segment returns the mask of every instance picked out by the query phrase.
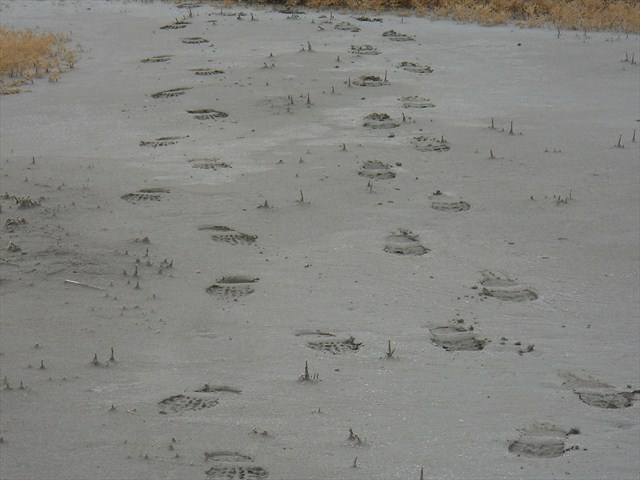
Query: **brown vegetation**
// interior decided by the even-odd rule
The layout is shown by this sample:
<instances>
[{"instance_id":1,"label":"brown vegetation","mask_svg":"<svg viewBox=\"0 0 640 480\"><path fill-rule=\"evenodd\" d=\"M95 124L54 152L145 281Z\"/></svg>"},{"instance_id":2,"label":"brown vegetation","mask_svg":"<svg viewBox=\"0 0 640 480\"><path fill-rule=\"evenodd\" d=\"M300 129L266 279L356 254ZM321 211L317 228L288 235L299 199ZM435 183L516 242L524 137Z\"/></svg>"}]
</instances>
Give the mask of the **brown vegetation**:
<instances>
[{"instance_id":1,"label":"brown vegetation","mask_svg":"<svg viewBox=\"0 0 640 480\"><path fill-rule=\"evenodd\" d=\"M73 68L75 61L74 53L66 47L67 37L60 34L49 33L37 34L29 29L20 31L0 26L0 93L4 94L11 93L18 93L20 85L33 82L33 78L40 78L48 73L51 81L57 81L60 72L68 68Z\"/></svg>"},{"instance_id":2,"label":"brown vegetation","mask_svg":"<svg viewBox=\"0 0 640 480\"><path fill-rule=\"evenodd\" d=\"M556 28L586 30L609 30L627 32L640 32L640 2L636 0L286 0L282 1L256 0L260 3L283 3L289 5L305 5L309 7L328 8L346 8L357 11L368 10L380 11L387 10L403 10L421 15L427 15L467 22L475 22L485 25L492 25L515 22L522 26L551 26Z\"/></svg>"}]
</instances>

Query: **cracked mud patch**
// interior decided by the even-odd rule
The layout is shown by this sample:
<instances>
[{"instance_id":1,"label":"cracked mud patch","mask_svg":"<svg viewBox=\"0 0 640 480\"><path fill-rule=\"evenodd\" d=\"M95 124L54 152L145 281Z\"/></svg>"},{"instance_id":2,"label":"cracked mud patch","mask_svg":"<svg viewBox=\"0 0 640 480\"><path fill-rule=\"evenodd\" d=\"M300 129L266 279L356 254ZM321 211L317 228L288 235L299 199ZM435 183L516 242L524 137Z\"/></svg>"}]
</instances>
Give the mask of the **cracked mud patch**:
<instances>
[{"instance_id":1,"label":"cracked mud patch","mask_svg":"<svg viewBox=\"0 0 640 480\"><path fill-rule=\"evenodd\" d=\"M395 128L399 126L400 124L392 119L388 114L384 113L374 113L367 115L364 119L363 126L367 128L376 129L386 129Z\"/></svg>"},{"instance_id":2,"label":"cracked mud patch","mask_svg":"<svg viewBox=\"0 0 640 480\"><path fill-rule=\"evenodd\" d=\"M178 394L161 400L158 404L160 408L160 414L167 414L168 412L179 413L187 411L197 411L214 407L219 403L218 399L204 398L190 396L182 394Z\"/></svg>"},{"instance_id":3,"label":"cracked mud patch","mask_svg":"<svg viewBox=\"0 0 640 480\"><path fill-rule=\"evenodd\" d=\"M363 344L359 342L356 342L354 337L352 336L347 339L341 340L324 340L308 341L307 346L312 349L318 351L330 353L335 355L347 352L358 351Z\"/></svg>"},{"instance_id":4,"label":"cracked mud patch","mask_svg":"<svg viewBox=\"0 0 640 480\"><path fill-rule=\"evenodd\" d=\"M391 169L391 165L382 162L377 160L367 160L362 166L358 172L358 175L374 179L391 179L396 177L396 173Z\"/></svg>"},{"instance_id":5,"label":"cracked mud patch","mask_svg":"<svg viewBox=\"0 0 640 480\"><path fill-rule=\"evenodd\" d=\"M236 300L241 297L246 296L254 292L255 290L253 286L260 279L253 277L241 275L234 276L229 276L220 278L212 285L206 289L206 292L213 296L223 299L231 299Z\"/></svg>"},{"instance_id":6,"label":"cracked mud patch","mask_svg":"<svg viewBox=\"0 0 640 480\"><path fill-rule=\"evenodd\" d=\"M163 194L170 193L169 189L161 187L152 187L148 188L144 188L132 193L128 193L121 196L122 199L126 200L131 203L136 203L142 201L158 201L162 199Z\"/></svg>"},{"instance_id":7,"label":"cracked mud patch","mask_svg":"<svg viewBox=\"0 0 640 480\"><path fill-rule=\"evenodd\" d=\"M481 339L476 336L473 326L466 326L459 322L452 322L452 324L431 328L431 339L434 344L448 351L476 351L483 350L487 343L487 339Z\"/></svg>"},{"instance_id":8,"label":"cracked mud patch","mask_svg":"<svg viewBox=\"0 0 640 480\"><path fill-rule=\"evenodd\" d=\"M419 235L412 232L406 229L398 229L391 232L386 238L386 244L383 251L390 253L404 255L412 255L419 256L427 254L430 250L419 242Z\"/></svg>"},{"instance_id":9,"label":"cracked mud patch","mask_svg":"<svg viewBox=\"0 0 640 480\"><path fill-rule=\"evenodd\" d=\"M520 430L520 435L518 439L510 443L508 448L509 452L519 455L530 457L543 458L550 458L559 457L569 450L575 449L573 447L565 448L565 439L572 432L550 423L535 423Z\"/></svg>"},{"instance_id":10,"label":"cracked mud patch","mask_svg":"<svg viewBox=\"0 0 640 480\"><path fill-rule=\"evenodd\" d=\"M532 301L538 299L538 294L530 287L522 285L502 274L489 271L482 272L483 277L481 281L483 295L490 296L503 301L510 301L519 302Z\"/></svg>"},{"instance_id":11,"label":"cracked mud patch","mask_svg":"<svg viewBox=\"0 0 640 480\"><path fill-rule=\"evenodd\" d=\"M193 118L200 120L206 120L224 118L228 117L228 113L221 111L213 109L191 109L186 111L193 116Z\"/></svg>"},{"instance_id":12,"label":"cracked mud patch","mask_svg":"<svg viewBox=\"0 0 640 480\"><path fill-rule=\"evenodd\" d=\"M435 137L418 136L413 138L411 142L418 151L425 152L442 152L447 151L451 149L449 142L442 137L439 139Z\"/></svg>"},{"instance_id":13,"label":"cracked mud patch","mask_svg":"<svg viewBox=\"0 0 640 480\"><path fill-rule=\"evenodd\" d=\"M172 89L161 91L151 94L151 97L155 99L162 98L168 98L175 97L183 95L187 91L192 87L178 87Z\"/></svg>"},{"instance_id":14,"label":"cracked mud patch","mask_svg":"<svg viewBox=\"0 0 640 480\"><path fill-rule=\"evenodd\" d=\"M234 245L247 244L254 244L258 236L241 232L229 227L221 225L204 225L198 227L198 230L210 232L212 240L219 242L226 242Z\"/></svg>"}]
</instances>

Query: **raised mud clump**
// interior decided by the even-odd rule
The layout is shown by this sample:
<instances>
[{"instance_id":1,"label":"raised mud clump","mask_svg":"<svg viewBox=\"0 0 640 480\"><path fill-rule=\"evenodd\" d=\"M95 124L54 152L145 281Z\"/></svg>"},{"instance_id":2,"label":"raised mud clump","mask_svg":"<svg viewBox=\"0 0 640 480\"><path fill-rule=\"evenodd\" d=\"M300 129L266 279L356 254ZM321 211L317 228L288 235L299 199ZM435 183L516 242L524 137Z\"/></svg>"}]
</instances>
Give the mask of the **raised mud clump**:
<instances>
[{"instance_id":1,"label":"raised mud clump","mask_svg":"<svg viewBox=\"0 0 640 480\"><path fill-rule=\"evenodd\" d=\"M414 37L409 35L396 32L394 30L390 30L383 33L382 36L392 41L404 42L405 41L414 41L415 39Z\"/></svg>"},{"instance_id":2,"label":"raised mud clump","mask_svg":"<svg viewBox=\"0 0 640 480\"><path fill-rule=\"evenodd\" d=\"M354 337L352 336L347 339L341 340L324 340L310 341L306 344L311 349L329 353L336 355L347 352L357 351L363 344L359 342L356 342Z\"/></svg>"},{"instance_id":3,"label":"raised mud clump","mask_svg":"<svg viewBox=\"0 0 640 480\"><path fill-rule=\"evenodd\" d=\"M171 59L172 55L158 55L141 60L142 63L161 63L169 61Z\"/></svg>"},{"instance_id":4,"label":"raised mud clump","mask_svg":"<svg viewBox=\"0 0 640 480\"><path fill-rule=\"evenodd\" d=\"M210 41L202 37L183 37L185 38L181 38L182 43L187 44L200 44L207 43Z\"/></svg>"},{"instance_id":5,"label":"raised mud clump","mask_svg":"<svg viewBox=\"0 0 640 480\"><path fill-rule=\"evenodd\" d=\"M374 75L366 75L360 77L352 82L354 85L366 87L376 87L386 85L390 85L390 82L386 78L382 79L381 77Z\"/></svg>"},{"instance_id":6,"label":"raised mud clump","mask_svg":"<svg viewBox=\"0 0 640 480\"><path fill-rule=\"evenodd\" d=\"M481 282L483 295L490 296L503 301L511 301L520 302L536 300L539 296L532 288L522 285L502 274L484 270Z\"/></svg>"},{"instance_id":7,"label":"raised mud clump","mask_svg":"<svg viewBox=\"0 0 640 480\"><path fill-rule=\"evenodd\" d=\"M435 210L447 212L458 212L465 211L470 209L470 204L460 199L453 195L449 195L438 191L429 197L431 200L431 207Z\"/></svg>"},{"instance_id":8,"label":"raised mud clump","mask_svg":"<svg viewBox=\"0 0 640 480\"><path fill-rule=\"evenodd\" d=\"M221 161L217 158L213 157L214 158L202 158L190 159L189 162L193 168L201 169L206 170L215 170L227 168L231 168L231 165Z\"/></svg>"},{"instance_id":9,"label":"raised mud clump","mask_svg":"<svg viewBox=\"0 0 640 480\"><path fill-rule=\"evenodd\" d=\"M379 179L390 179L395 178L396 174L395 172L391 170L391 165L382 162L377 160L369 160L363 163L362 168L358 171L358 175L363 176L368 178Z\"/></svg>"},{"instance_id":10,"label":"raised mud clump","mask_svg":"<svg viewBox=\"0 0 640 480\"><path fill-rule=\"evenodd\" d=\"M208 231L211 232L211 237L214 241L230 243L234 245L245 244L254 244L258 236L243 233L229 227L220 225L205 225L198 227L198 230Z\"/></svg>"},{"instance_id":11,"label":"raised mud clump","mask_svg":"<svg viewBox=\"0 0 640 480\"><path fill-rule=\"evenodd\" d=\"M203 68L194 68L189 71L193 71L195 75L203 76L218 75L226 73L224 71L219 69Z\"/></svg>"},{"instance_id":12,"label":"raised mud clump","mask_svg":"<svg viewBox=\"0 0 640 480\"><path fill-rule=\"evenodd\" d=\"M383 251L390 253L404 255L414 255L419 256L427 254L430 250L419 242L419 235L405 229L398 229L391 232L386 238L386 244Z\"/></svg>"},{"instance_id":13,"label":"raised mud clump","mask_svg":"<svg viewBox=\"0 0 640 480\"><path fill-rule=\"evenodd\" d=\"M367 44L363 45L351 45L350 49L350 53L357 55L379 55L381 52L371 45Z\"/></svg>"},{"instance_id":14,"label":"raised mud clump","mask_svg":"<svg viewBox=\"0 0 640 480\"><path fill-rule=\"evenodd\" d=\"M190 87L179 87L154 93L150 96L155 99L162 98L167 98L180 96L186 93L186 91L190 89Z\"/></svg>"},{"instance_id":15,"label":"raised mud clump","mask_svg":"<svg viewBox=\"0 0 640 480\"><path fill-rule=\"evenodd\" d=\"M431 73L434 71L429 65L423 66L414 62L404 61L399 64L399 68L409 72L424 74Z\"/></svg>"},{"instance_id":16,"label":"raised mud clump","mask_svg":"<svg viewBox=\"0 0 640 480\"><path fill-rule=\"evenodd\" d=\"M384 129L395 128L399 126L400 124L392 119L388 114L384 113L371 113L364 118L363 126L368 128L375 129Z\"/></svg>"},{"instance_id":17,"label":"raised mud clump","mask_svg":"<svg viewBox=\"0 0 640 480\"><path fill-rule=\"evenodd\" d=\"M406 96L398 99L402 102L403 108L433 108L436 106L430 100L423 97L417 96Z\"/></svg>"},{"instance_id":18,"label":"raised mud clump","mask_svg":"<svg viewBox=\"0 0 640 480\"><path fill-rule=\"evenodd\" d=\"M206 292L213 296L223 299L235 299L248 295L255 291L253 285L260 280L254 277L239 275L229 276L220 278L212 285L206 289Z\"/></svg>"},{"instance_id":19,"label":"raised mud clump","mask_svg":"<svg viewBox=\"0 0 640 480\"><path fill-rule=\"evenodd\" d=\"M221 111L213 109L192 109L186 111L193 116L193 118L200 120L206 120L213 119L224 118L228 117L228 113Z\"/></svg>"},{"instance_id":20,"label":"raised mud clump","mask_svg":"<svg viewBox=\"0 0 640 480\"><path fill-rule=\"evenodd\" d=\"M457 323L451 323L453 324L431 328L431 339L434 344L448 351L476 351L483 350L487 342L487 339L479 339L476 335L472 326L467 326Z\"/></svg>"},{"instance_id":21,"label":"raised mud clump","mask_svg":"<svg viewBox=\"0 0 640 480\"><path fill-rule=\"evenodd\" d=\"M518 439L510 443L508 448L509 452L519 455L530 457L545 458L552 458L561 456L566 452L575 448L565 448L565 440L571 431L567 431L560 427L549 423L536 423L524 428L520 430L520 435Z\"/></svg>"},{"instance_id":22,"label":"raised mud clump","mask_svg":"<svg viewBox=\"0 0 640 480\"><path fill-rule=\"evenodd\" d=\"M418 151L425 152L442 152L447 151L451 149L449 142L442 137L439 139L435 137L418 136L413 138L411 142Z\"/></svg>"}]
</instances>

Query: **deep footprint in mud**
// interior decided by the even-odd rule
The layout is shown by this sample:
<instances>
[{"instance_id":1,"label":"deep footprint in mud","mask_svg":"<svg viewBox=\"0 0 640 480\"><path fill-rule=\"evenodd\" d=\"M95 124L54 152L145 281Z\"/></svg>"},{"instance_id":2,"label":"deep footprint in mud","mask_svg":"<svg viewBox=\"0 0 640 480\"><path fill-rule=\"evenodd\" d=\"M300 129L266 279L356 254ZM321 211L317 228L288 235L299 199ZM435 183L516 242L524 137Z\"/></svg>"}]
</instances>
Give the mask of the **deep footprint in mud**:
<instances>
[{"instance_id":1,"label":"deep footprint in mud","mask_svg":"<svg viewBox=\"0 0 640 480\"><path fill-rule=\"evenodd\" d=\"M419 256L427 254L430 250L421 244L419 239L419 235L414 233L409 230L400 228L391 232L386 238L386 244L383 251L390 253L404 255L412 255Z\"/></svg>"},{"instance_id":2,"label":"deep footprint in mud","mask_svg":"<svg viewBox=\"0 0 640 480\"><path fill-rule=\"evenodd\" d=\"M367 44L362 45L351 45L349 52L356 55L379 55L380 51L371 45Z\"/></svg>"},{"instance_id":3,"label":"deep footprint in mud","mask_svg":"<svg viewBox=\"0 0 640 480\"><path fill-rule=\"evenodd\" d=\"M209 43L209 40L206 39L202 37L184 37L180 39L184 44L198 44Z\"/></svg>"},{"instance_id":4,"label":"deep footprint in mud","mask_svg":"<svg viewBox=\"0 0 640 480\"><path fill-rule=\"evenodd\" d=\"M522 456L541 458L553 458L558 457L570 450L576 449L578 447L565 447L565 440L568 435L579 431L576 429L566 430L556 425L549 423L535 423L520 430L520 435L518 439L510 443L508 448L509 452Z\"/></svg>"},{"instance_id":5,"label":"deep footprint in mud","mask_svg":"<svg viewBox=\"0 0 640 480\"><path fill-rule=\"evenodd\" d=\"M467 202L462 200L455 195L443 193L438 190L429 197L431 201L431 207L435 210L447 212L458 212L465 211L470 209L470 204Z\"/></svg>"},{"instance_id":6,"label":"deep footprint in mud","mask_svg":"<svg viewBox=\"0 0 640 480\"><path fill-rule=\"evenodd\" d=\"M232 451L217 451L213 452L204 452L205 461L226 462L253 462L254 460L251 456Z\"/></svg>"},{"instance_id":7,"label":"deep footprint in mud","mask_svg":"<svg viewBox=\"0 0 640 480\"><path fill-rule=\"evenodd\" d=\"M406 61L402 61L398 67L406 71L414 73L426 74L434 72L430 66L426 65L421 65L415 62Z\"/></svg>"},{"instance_id":8,"label":"deep footprint in mud","mask_svg":"<svg viewBox=\"0 0 640 480\"><path fill-rule=\"evenodd\" d=\"M339 340L316 340L307 342L307 346L312 349L318 351L329 353L336 355L348 352L358 351L363 344L360 342L356 342L354 337L352 336L347 339Z\"/></svg>"},{"instance_id":9,"label":"deep footprint in mud","mask_svg":"<svg viewBox=\"0 0 640 480\"><path fill-rule=\"evenodd\" d=\"M258 278L241 275L221 277L212 285L206 289L206 292L213 296L223 299L231 299L236 300L241 297L254 293L254 284L260 280Z\"/></svg>"},{"instance_id":10,"label":"deep footprint in mud","mask_svg":"<svg viewBox=\"0 0 640 480\"><path fill-rule=\"evenodd\" d=\"M382 162L377 160L367 160L362 166L358 172L358 175L373 179L392 179L396 177L396 173L391 169L391 165Z\"/></svg>"},{"instance_id":11,"label":"deep footprint in mud","mask_svg":"<svg viewBox=\"0 0 640 480\"><path fill-rule=\"evenodd\" d=\"M431 328L431 339L432 343L448 351L478 351L483 350L487 343L487 339L481 339L476 336L473 326L465 326L461 321L452 321L450 324Z\"/></svg>"},{"instance_id":12,"label":"deep footprint in mud","mask_svg":"<svg viewBox=\"0 0 640 480\"><path fill-rule=\"evenodd\" d=\"M258 466L232 465L226 466L221 465L219 466L214 466L205 471L205 474L210 478L214 480L262 480L268 478L268 471L262 467Z\"/></svg>"},{"instance_id":13,"label":"deep footprint in mud","mask_svg":"<svg viewBox=\"0 0 640 480\"><path fill-rule=\"evenodd\" d=\"M363 125L364 127L374 129L385 129L396 128L401 124L392 119L388 114L384 113L371 113L364 118Z\"/></svg>"},{"instance_id":14,"label":"deep footprint in mud","mask_svg":"<svg viewBox=\"0 0 640 480\"><path fill-rule=\"evenodd\" d=\"M158 201L162 199L163 194L170 193L169 189L162 187L151 187L147 188L143 188L135 192L122 195L121 198L131 203L136 203L142 201Z\"/></svg>"},{"instance_id":15,"label":"deep footprint in mud","mask_svg":"<svg viewBox=\"0 0 640 480\"><path fill-rule=\"evenodd\" d=\"M208 108L204 109L191 109L186 111L193 116L193 118L200 120L205 120L225 118L229 116L229 114L225 112L213 109Z\"/></svg>"},{"instance_id":16,"label":"deep footprint in mud","mask_svg":"<svg viewBox=\"0 0 640 480\"><path fill-rule=\"evenodd\" d=\"M536 300L538 296L537 292L530 287L522 285L503 274L490 271L483 271L481 283L482 287L482 295L489 296L504 301L523 302Z\"/></svg>"},{"instance_id":17,"label":"deep footprint in mud","mask_svg":"<svg viewBox=\"0 0 640 480\"><path fill-rule=\"evenodd\" d=\"M390 30L383 33L382 36L387 39L393 41L402 42L411 41L415 41L414 37L410 35L399 33L393 30Z\"/></svg>"},{"instance_id":18,"label":"deep footprint in mud","mask_svg":"<svg viewBox=\"0 0 640 480\"><path fill-rule=\"evenodd\" d=\"M182 394L178 394L164 399L158 402L161 414L166 414L170 412L175 413L181 413L187 411L197 411L214 407L219 404L218 398L201 398Z\"/></svg>"},{"instance_id":19,"label":"deep footprint in mud","mask_svg":"<svg viewBox=\"0 0 640 480\"><path fill-rule=\"evenodd\" d=\"M365 87L376 87L380 86L391 85L390 84L385 75L385 79L375 75L365 75L360 77L352 82L355 85Z\"/></svg>"},{"instance_id":20,"label":"deep footprint in mud","mask_svg":"<svg viewBox=\"0 0 640 480\"><path fill-rule=\"evenodd\" d=\"M205 170L216 170L228 168L232 168L229 164L221 161L215 157L210 158L199 158L191 159L187 162L189 162L193 168Z\"/></svg>"},{"instance_id":21,"label":"deep footprint in mud","mask_svg":"<svg viewBox=\"0 0 640 480\"><path fill-rule=\"evenodd\" d=\"M182 29L189 25L189 22L180 21L174 22L176 23L165 25L160 27L160 29L165 30L173 30Z\"/></svg>"},{"instance_id":22,"label":"deep footprint in mud","mask_svg":"<svg viewBox=\"0 0 640 480\"><path fill-rule=\"evenodd\" d=\"M211 237L214 241L230 243L234 245L247 244L254 244L257 239L256 235L247 234L226 226L218 225L204 225L198 227L198 230L211 232Z\"/></svg>"},{"instance_id":23,"label":"deep footprint in mud","mask_svg":"<svg viewBox=\"0 0 640 480\"><path fill-rule=\"evenodd\" d=\"M141 60L141 63L162 63L170 61L173 55L159 55L147 58Z\"/></svg>"},{"instance_id":24,"label":"deep footprint in mud","mask_svg":"<svg viewBox=\"0 0 640 480\"><path fill-rule=\"evenodd\" d=\"M162 147L173 145L178 143L178 141L187 137L181 136L168 136L166 137L160 137L154 140L148 140L150 141L142 140L140 141L139 145L145 147L149 147L153 148Z\"/></svg>"},{"instance_id":25,"label":"deep footprint in mud","mask_svg":"<svg viewBox=\"0 0 640 480\"><path fill-rule=\"evenodd\" d=\"M360 27L357 26L345 21L344 21L335 25L334 29L337 30L348 31L353 32L355 33L361 31Z\"/></svg>"},{"instance_id":26,"label":"deep footprint in mud","mask_svg":"<svg viewBox=\"0 0 640 480\"><path fill-rule=\"evenodd\" d=\"M436 106L428 99L423 97L417 96L407 96L403 97L398 98L402 103L402 108L433 108Z\"/></svg>"},{"instance_id":27,"label":"deep footprint in mud","mask_svg":"<svg viewBox=\"0 0 640 480\"><path fill-rule=\"evenodd\" d=\"M155 99L162 98L168 98L180 96L186 93L192 87L179 87L175 88L161 91L151 94L151 97Z\"/></svg>"},{"instance_id":28,"label":"deep footprint in mud","mask_svg":"<svg viewBox=\"0 0 640 480\"><path fill-rule=\"evenodd\" d=\"M558 373L563 380L563 386L572 389L582 402L588 405L605 409L618 409L631 407L635 401L640 400L640 390L617 391L612 385L593 378L587 374L579 374L563 371Z\"/></svg>"},{"instance_id":29,"label":"deep footprint in mud","mask_svg":"<svg viewBox=\"0 0 640 480\"><path fill-rule=\"evenodd\" d=\"M451 146L447 140L442 137L439 139L435 137L417 136L412 139L411 142L418 151L425 152L443 152L451 150Z\"/></svg>"},{"instance_id":30,"label":"deep footprint in mud","mask_svg":"<svg viewBox=\"0 0 640 480\"><path fill-rule=\"evenodd\" d=\"M222 70L218 69L204 68L198 68L190 69L195 75L202 76L220 75L226 73Z\"/></svg>"}]
</instances>

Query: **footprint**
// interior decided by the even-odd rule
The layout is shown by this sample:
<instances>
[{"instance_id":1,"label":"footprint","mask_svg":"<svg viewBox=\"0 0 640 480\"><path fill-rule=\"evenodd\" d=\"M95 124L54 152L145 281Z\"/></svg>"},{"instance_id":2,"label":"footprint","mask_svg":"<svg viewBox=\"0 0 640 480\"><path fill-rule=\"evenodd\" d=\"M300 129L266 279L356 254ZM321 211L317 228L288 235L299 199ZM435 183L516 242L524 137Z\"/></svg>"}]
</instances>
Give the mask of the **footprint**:
<instances>
[{"instance_id":1,"label":"footprint","mask_svg":"<svg viewBox=\"0 0 640 480\"><path fill-rule=\"evenodd\" d=\"M245 455L238 452L226 451L218 451L214 452L204 452L205 461L230 462L253 462L253 458L248 455Z\"/></svg>"},{"instance_id":2,"label":"footprint","mask_svg":"<svg viewBox=\"0 0 640 480\"><path fill-rule=\"evenodd\" d=\"M217 158L213 158L191 159L190 158L189 162L193 168L208 170L216 170L224 168L232 168L228 163L222 162Z\"/></svg>"},{"instance_id":3,"label":"footprint","mask_svg":"<svg viewBox=\"0 0 640 480\"><path fill-rule=\"evenodd\" d=\"M141 189L136 192L132 193L128 193L121 196L121 198L130 202L131 203L136 203L140 201L158 201L162 199L162 194L171 192L168 188L158 187L150 187Z\"/></svg>"},{"instance_id":4,"label":"footprint","mask_svg":"<svg viewBox=\"0 0 640 480\"><path fill-rule=\"evenodd\" d=\"M390 82L387 81L386 76L383 80L381 77L374 75L366 75L360 77L352 82L354 85L366 87L374 87L386 85L390 85Z\"/></svg>"},{"instance_id":5,"label":"footprint","mask_svg":"<svg viewBox=\"0 0 640 480\"><path fill-rule=\"evenodd\" d=\"M361 29L357 26L345 21L344 21L335 25L334 29L339 30L354 32L359 32Z\"/></svg>"},{"instance_id":6,"label":"footprint","mask_svg":"<svg viewBox=\"0 0 640 480\"><path fill-rule=\"evenodd\" d=\"M430 250L419 242L419 235L405 229L398 229L391 232L386 238L386 244L383 250L389 253L407 255L426 255Z\"/></svg>"},{"instance_id":7,"label":"footprint","mask_svg":"<svg viewBox=\"0 0 640 480\"><path fill-rule=\"evenodd\" d=\"M371 45L367 44L363 45L351 45L350 49L350 53L357 55L379 55L381 52Z\"/></svg>"},{"instance_id":8,"label":"footprint","mask_svg":"<svg viewBox=\"0 0 640 480\"><path fill-rule=\"evenodd\" d=\"M166 137L161 137L154 140L149 141L141 140L139 144L140 146L156 148L159 147L163 147L176 144L178 143L178 140L187 138L183 136L168 136Z\"/></svg>"},{"instance_id":9,"label":"footprint","mask_svg":"<svg viewBox=\"0 0 640 480\"><path fill-rule=\"evenodd\" d=\"M212 239L215 241L229 243L234 245L243 244L254 244L258 236L244 233L238 231L229 227L218 225L204 225L198 227L198 230L211 232Z\"/></svg>"},{"instance_id":10,"label":"footprint","mask_svg":"<svg viewBox=\"0 0 640 480\"><path fill-rule=\"evenodd\" d=\"M223 277L206 289L206 292L223 299L233 299L237 300L237 298L248 295L254 292L253 284L259 280L258 278L240 275Z\"/></svg>"},{"instance_id":11,"label":"footprint","mask_svg":"<svg viewBox=\"0 0 640 480\"><path fill-rule=\"evenodd\" d=\"M425 152L429 151L436 152L442 152L450 150L451 146L442 136L440 139L433 137L419 136L414 138L410 141L418 151Z\"/></svg>"},{"instance_id":12,"label":"footprint","mask_svg":"<svg viewBox=\"0 0 640 480\"><path fill-rule=\"evenodd\" d=\"M216 480L262 480L268 478L268 472L263 467L257 466L243 466L240 465L236 466L214 466L204 472L210 478Z\"/></svg>"},{"instance_id":13,"label":"footprint","mask_svg":"<svg viewBox=\"0 0 640 480\"><path fill-rule=\"evenodd\" d=\"M402 61L398 67L408 72L424 74L431 73L434 71L429 65L423 66L414 62L406 61Z\"/></svg>"},{"instance_id":14,"label":"footprint","mask_svg":"<svg viewBox=\"0 0 640 480\"><path fill-rule=\"evenodd\" d=\"M178 22L172 24L161 26L160 29L167 30L172 30L185 28L189 23L190 22L182 22L178 21Z\"/></svg>"},{"instance_id":15,"label":"footprint","mask_svg":"<svg viewBox=\"0 0 640 480\"><path fill-rule=\"evenodd\" d=\"M626 408L632 406L634 401L640 399L640 390L618 391L611 385L597 380L586 374L581 375L566 371L562 371L558 373L563 380L563 386L570 388L576 393L581 401L588 405L600 408L611 409L615 409Z\"/></svg>"},{"instance_id":16,"label":"footprint","mask_svg":"<svg viewBox=\"0 0 640 480\"><path fill-rule=\"evenodd\" d=\"M389 115L385 113L371 113L364 118L363 126L368 128L375 129L384 129L395 128L399 126L400 124L391 119Z\"/></svg>"},{"instance_id":17,"label":"footprint","mask_svg":"<svg viewBox=\"0 0 640 480\"><path fill-rule=\"evenodd\" d=\"M532 288L522 285L502 274L489 271L482 272L483 277L481 281L483 295L490 296L505 301L512 301L519 302L536 300L539 296Z\"/></svg>"},{"instance_id":18,"label":"footprint","mask_svg":"<svg viewBox=\"0 0 640 480\"><path fill-rule=\"evenodd\" d=\"M362 346L362 343L356 342L354 337L352 336L344 340L325 340L311 341L307 343L308 348L315 350L331 353L335 355L347 352L356 351Z\"/></svg>"},{"instance_id":19,"label":"footprint","mask_svg":"<svg viewBox=\"0 0 640 480\"><path fill-rule=\"evenodd\" d=\"M224 71L219 69L203 68L194 68L189 71L193 71L195 75L203 76L218 75L226 73Z\"/></svg>"},{"instance_id":20,"label":"footprint","mask_svg":"<svg viewBox=\"0 0 640 480\"><path fill-rule=\"evenodd\" d=\"M448 325L431 328L431 339L434 344L448 351L476 351L483 350L487 343L487 339L478 339L475 333L473 326L465 326L459 322L453 322Z\"/></svg>"},{"instance_id":21,"label":"footprint","mask_svg":"<svg viewBox=\"0 0 640 480\"><path fill-rule=\"evenodd\" d=\"M436 106L430 100L423 97L417 96L406 96L398 99L403 103L403 108L433 108Z\"/></svg>"},{"instance_id":22,"label":"footprint","mask_svg":"<svg viewBox=\"0 0 640 480\"><path fill-rule=\"evenodd\" d=\"M382 162L377 160L369 160L363 163L362 168L358 171L358 175L374 179L391 179L396 177L396 173L391 170L391 165Z\"/></svg>"},{"instance_id":23,"label":"footprint","mask_svg":"<svg viewBox=\"0 0 640 480\"><path fill-rule=\"evenodd\" d=\"M228 117L228 113L220 111L213 109L194 109L186 111L190 114L194 116L193 117L199 120L206 120L213 119L224 118Z\"/></svg>"},{"instance_id":24,"label":"footprint","mask_svg":"<svg viewBox=\"0 0 640 480\"><path fill-rule=\"evenodd\" d=\"M395 41L401 42L408 41L414 41L415 39L414 37L409 35L396 32L394 30L390 30L383 33L382 36L390 40Z\"/></svg>"},{"instance_id":25,"label":"footprint","mask_svg":"<svg viewBox=\"0 0 640 480\"><path fill-rule=\"evenodd\" d=\"M152 94L151 97L156 99L159 98L167 98L179 96L183 95L186 91L191 89L191 87L179 87L175 88L158 92Z\"/></svg>"},{"instance_id":26,"label":"footprint","mask_svg":"<svg viewBox=\"0 0 640 480\"><path fill-rule=\"evenodd\" d=\"M465 211L470 209L470 203L463 201L454 195L442 193L439 190L429 197L432 201L431 208L439 211L452 212L456 212Z\"/></svg>"},{"instance_id":27,"label":"footprint","mask_svg":"<svg viewBox=\"0 0 640 480\"><path fill-rule=\"evenodd\" d=\"M175 413L181 413L185 411L197 411L216 406L218 403L218 399L204 398L194 397L182 394L178 394L161 400L158 404L161 410L160 411L161 414L167 414L169 411Z\"/></svg>"},{"instance_id":28,"label":"footprint","mask_svg":"<svg viewBox=\"0 0 640 480\"><path fill-rule=\"evenodd\" d=\"M172 57L172 55L158 55L141 60L142 63L160 63L169 61Z\"/></svg>"},{"instance_id":29,"label":"footprint","mask_svg":"<svg viewBox=\"0 0 640 480\"><path fill-rule=\"evenodd\" d=\"M180 39L184 44L198 44L209 43L209 40L206 39L202 37L184 37Z\"/></svg>"},{"instance_id":30,"label":"footprint","mask_svg":"<svg viewBox=\"0 0 640 480\"><path fill-rule=\"evenodd\" d=\"M569 434L576 430L566 430L556 425L549 423L535 423L520 430L520 437L511 443L508 448L509 452L519 455L530 457L543 458L552 458L561 456L567 451L576 447L565 448L565 440Z\"/></svg>"}]
</instances>

